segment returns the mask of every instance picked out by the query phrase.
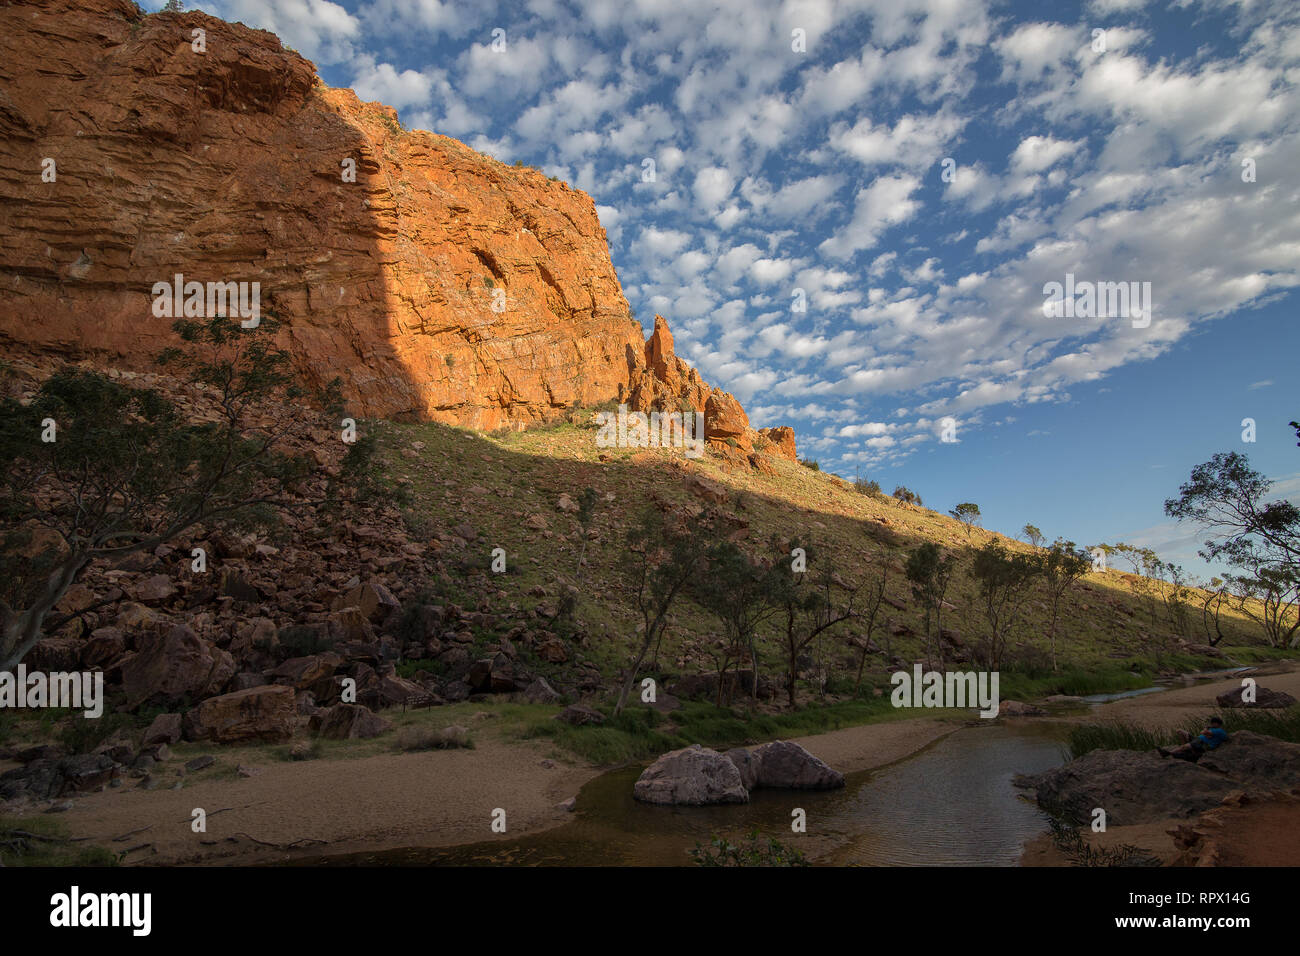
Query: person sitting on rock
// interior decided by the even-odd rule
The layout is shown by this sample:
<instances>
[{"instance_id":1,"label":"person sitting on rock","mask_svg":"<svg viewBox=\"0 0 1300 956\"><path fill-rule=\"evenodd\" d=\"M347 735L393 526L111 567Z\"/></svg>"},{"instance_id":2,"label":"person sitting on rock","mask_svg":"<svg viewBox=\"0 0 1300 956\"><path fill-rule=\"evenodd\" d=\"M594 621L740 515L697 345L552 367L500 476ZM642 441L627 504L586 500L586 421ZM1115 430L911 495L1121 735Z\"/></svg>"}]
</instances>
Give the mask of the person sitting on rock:
<instances>
[{"instance_id":1,"label":"person sitting on rock","mask_svg":"<svg viewBox=\"0 0 1300 956\"><path fill-rule=\"evenodd\" d=\"M1209 725L1195 738L1185 731L1180 731L1186 740L1184 744L1172 750L1157 748L1162 757L1172 757L1193 762L1197 762L1205 752L1216 748L1228 739L1220 717L1214 716L1209 719Z\"/></svg>"}]
</instances>

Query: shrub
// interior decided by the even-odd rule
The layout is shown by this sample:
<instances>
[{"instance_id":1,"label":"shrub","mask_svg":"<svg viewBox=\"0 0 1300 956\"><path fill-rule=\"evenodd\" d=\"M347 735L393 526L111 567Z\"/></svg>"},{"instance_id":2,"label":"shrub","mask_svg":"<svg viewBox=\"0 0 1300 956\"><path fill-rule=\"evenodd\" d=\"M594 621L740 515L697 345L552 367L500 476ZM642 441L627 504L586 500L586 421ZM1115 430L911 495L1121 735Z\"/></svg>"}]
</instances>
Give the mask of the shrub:
<instances>
[{"instance_id":1,"label":"shrub","mask_svg":"<svg viewBox=\"0 0 1300 956\"><path fill-rule=\"evenodd\" d=\"M854 488L860 493L873 498L880 498L883 493L878 481L872 479L862 478L857 478L854 482Z\"/></svg>"},{"instance_id":2,"label":"shrub","mask_svg":"<svg viewBox=\"0 0 1300 956\"><path fill-rule=\"evenodd\" d=\"M896 486L891 496L901 502L911 504L918 507L922 506L922 500L920 496L904 486Z\"/></svg>"},{"instance_id":3,"label":"shrub","mask_svg":"<svg viewBox=\"0 0 1300 956\"><path fill-rule=\"evenodd\" d=\"M808 458L800 459L800 464L814 471L820 471L820 466L818 461Z\"/></svg>"},{"instance_id":4,"label":"shrub","mask_svg":"<svg viewBox=\"0 0 1300 956\"><path fill-rule=\"evenodd\" d=\"M59 735L59 742L68 754L83 754L92 752L119 730L134 730L134 721L128 714L114 713L104 713L99 719L88 719L79 711L72 711Z\"/></svg>"},{"instance_id":5,"label":"shrub","mask_svg":"<svg viewBox=\"0 0 1300 956\"><path fill-rule=\"evenodd\" d=\"M750 866L789 867L810 865L803 853L797 849L786 847L774 838L768 837L765 841L761 838L758 829L754 829L749 833L746 841L739 844L732 844L723 837L713 836L707 848L698 843L688 853L697 865L708 867L745 867Z\"/></svg>"},{"instance_id":6,"label":"shrub","mask_svg":"<svg viewBox=\"0 0 1300 956\"><path fill-rule=\"evenodd\" d=\"M400 729L395 740L395 745L400 751L413 752L440 749L473 749L474 745L466 728L458 725L454 725L438 729L424 727L408 726Z\"/></svg>"},{"instance_id":7,"label":"shrub","mask_svg":"<svg viewBox=\"0 0 1300 956\"><path fill-rule=\"evenodd\" d=\"M277 634L280 645L288 657L300 657L313 655L332 649L334 642L322 628L306 625L291 625L279 629Z\"/></svg>"},{"instance_id":8,"label":"shrub","mask_svg":"<svg viewBox=\"0 0 1300 956\"><path fill-rule=\"evenodd\" d=\"M1054 844L1073 865L1088 867L1143 866L1159 866L1160 862L1147 849L1131 844L1122 844L1109 848L1094 848L1084 838L1080 830L1049 816L1048 821Z\"/></svg>"}]
</instances>

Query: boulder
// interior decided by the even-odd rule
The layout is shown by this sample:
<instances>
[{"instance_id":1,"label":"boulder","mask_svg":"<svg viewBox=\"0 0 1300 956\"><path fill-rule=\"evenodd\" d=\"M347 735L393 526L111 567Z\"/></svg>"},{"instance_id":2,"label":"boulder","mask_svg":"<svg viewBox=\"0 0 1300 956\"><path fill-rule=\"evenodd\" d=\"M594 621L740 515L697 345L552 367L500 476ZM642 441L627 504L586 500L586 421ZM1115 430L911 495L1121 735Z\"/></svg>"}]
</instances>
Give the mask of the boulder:
<instances>
[{"instance_id":1,"label":"boulder","mask_svg":"<svg viewBox=\"0 0 1300 956\"><path fill-rule=\"evenodd\" d=\"M147 747L158 744L175 744L182 738L183 729L182 724L182 715L175 713L163 713L156 717L145 732L143 739L143 745Z\"/></svg>"},{"instance_id":2,"label":"boulder","mask_svg":"<svg viewBox=\"0 0 1300 956\"><path fill-rule=\"evenodd\" d=\"M221 595L233 598L236 603L258 603L262 598L260 591L243 575L232 569L224 569L220 578L219 591Z\"/></svg>"},{"instance_id":3,"label":"boulder","mask_svg":"<svg viewBox=\"0 0 1300 956\"><path fill-rule=\"evenodd\" d=\"M528 686L523 693L526 700L532 703L558 703L562 697L543 677L536 677Z\"/></svg>"},{"instance_id":4,"label":"boulder","mask_svg":"<svg viewBox=\"0 0 1300 956\"><path fill-rule=\"evenodd\" d=\"M106 785L120 772L118 766L112 758L105 754L82 754L62 758L57 765L57 769L64 781L59 795L72 791L85 792L97 790Z\"/></svg>"},{"instance_id":5,"label":"boulder","mask_svg":"<svg viewBox=\"0 0 1300 956\"><path fill-rule=\"evenodd\" d=\"M1217 806L1228 793L1241 786L1229 778L1187 761L1162 757L1152 751L1094 750L1064 765L1039 774L1016 777L1016 785L1033 790L1040 806L1048 811L1061 814L1078 826L1091 823L1093 808L1102 807L1106 811L1108 825L1117 826L1148 823L1168 818L1189 818Z\"/></svg>"},{"instance_id":6,"label":"boulder","mask_svg":"<svg viewBox=\"0 0 1300 956\"><path fill-rule=\"evenodd\" d=\"M213 646L200 638L187 626L175 625L165 630L147 631L138 638L136 654L122 665L122 680L130 708L134 708L146 703L175 701L184 698L197 700L220 692L234 675L236 667L233 657L227 652Z\"/></svg>"},{"instance_id":7,"label":"boulder","mask_svg":"<svg viewBox=\"0 0 1300 956\"><path fill-rule=\"evenodd\" d=\"M1199 768L1217 772L1260 790L1272 787L1290 787L1300 785L1300 745L1250 731L1229 732L1228 741L1217 748L1204 754L1198 763Z\"/></svg>"},{"instance_id":8,"label":"boulder","mask_svg":"<svg viewBox=\"0 0 1300 956\"><path fill-rule=\"evenodd\" d=\"M337 610L346 607L357 607L367 620L377 623L384 621L390 614L400 611L401 605L394 595L382 584L375 582L369 582L351 589L337 604Z\"/></svg>"},{"instance_id":9,"label":"boulder","mask_svg":"<svg viewBox=\"0 0 1300 956\"><path fill-rule=\"evenodd\" d=\"M786 789L809 789L822 790L844 787L844 775L834 770L799 745L792 742L775 741L756 748L752 754L758 765L757 781L759 786Z\"/></svg>"},{"instance_id":10,"label":"boulder","mask_svg":"<svg viewBox=\"0 0 1300 956\"><path fill-rule=\"evenodd\" d=\"M126 642L124 633L117 627L102 627L93 631L81 650L81 664L88 668L104 668L126 651Z\"/></svg>"},{"instance_id":11,"label":"boulder","mask_svg":"<svg viewBox=\"0 0 1300 956\"><path fill-rule=\"evenodd\" d=\"M120 775L120 766L108 754L84 754L56 758L41 758L0 774L0 800L28 798L34 800L55 799L68 793L98 790Z\"/></svg>"},{"instance_id":12,"label":"boulder","mask_svg":"<svg viewBox=\"0 0 1300 956\"><path fill-rule=\"evenodd\" d=\"M27 654L24 659L29 672L70 672L79 670L84 641L77 637L47 637L38 641Z\"/></svg>"},{"instance_id":13,"label":"boulder","mask_svg":"<svg viewBox=\"0 0 1300 956\"><path fill-rule=\"evenodd\" d=\"M176 587L169 576L161 574L155 574L145 579L134 588L133 595L136 601L146 605L158 605L169 601L176 593Z\"/></svg>"},{"instance_id":14,"label":"boulder","mask_svg":"<svg viewBox=\"0 0 1300 956\"><path fill-rule=\"evenodd\" d=\"M770 453L791 461L797 461L797 449L794 430L787 426L760 429L759 433L768 439L771 443Z\"/></svg>"},{"instance_id":15,"label":"boulder","mask_svg":"<svg viewBox=\"0 0 1300 956\"><path fill-rule=\"evenodd\" d=\"M447 702L452 703L463 701L467 699L473 691L466 682L458 680L452 680L443 685L442 692L442 696Z\"/></svg>"},{"instance_id":16,"label":"boulder","mask_svg":"<svg viewBox=\"0 0 1300 956\"><path fill-rule=\"evenodd\" d=\"M999 702L998 717L1014 717L1043 716L1047 713L1041 708L1015 700L1003 700Z\"/></svg>"},{"instance_id":17,"label":"boulder","mask_svg":"<svg viewBox=\"0 0 1300 956\"><path fill-rule=\"evenodd\" d=\"M727 751L724 755L735 764L740 774L742 784L746 790L751 790L758 786L760 774L760 758L754 753L744 748L735 748Z\"/></svg>"},{"instance_id":18,"label":"boulder","mask_svg":"<svg viewBox=\"0 0 1300 956\"><path fill-rule=\"evenodd\" d=\"M546 662L560 664L568 661L568 649L560 638L552 636L540 641L536 649L538 656Z\"/></svg>"},{"instance_id":19,"label":"boulder","mask_svg":"<svg viewBox=\"0 0 1300 956\"><path fill-rule=\"evenodd\" d=\"M313 732L328 739L362 739L376 737L392 727L391 723L360 704L338 703L311 718L310 726Z\"/></svg>"},{"instance_id":20,"label":"boulder","mask_svg":"<svg viewBox=\"0 0 1300 956\"><path fill-rule=\"evenodd\" d=\"M1216 701L1219 706L1225 708L1246 708L1285 709L1290 707L1296 703L1296 698L1289 694L1256 685L1255 690L1255 700L1249 703L1243 700L1244 688L1232 690L1216 697Z\"/></svg>"},{"instance_id":21,"label":"boulder","mask_svg":"<svg viewBox=\"0 0 1300 956\"><path fill-rule=\"evenodd\" d=\"M186 739L194 741L205 740L224 743L256 740L282 743L292 737L296 723L296 702L293 688L282 685L266 685L246 689L208 699L186 714L183 724Z\"/></svg>"},{"instance_id":22,"label":"boulder","mask_svg":"<svg viewBox=\"0 0 1300 956\"><path fill-rule=\"evenodd\" d=\"M499 653L492 659L489 680L489 689L495 693L509 693L515 691L515 667L505 653Z\"/></svg>"},{"instance_id":23,"label":"boulder","mask_svg":"<svg viewBox=\"0 0 1300 956\"><path fill-rule=\"evenodd\" d=\"M353 641L365 644L373 642L375 635L370 623L359 607L349 606L333 611L328 618L328 633L335 643Z\"/></svg>"},{"instance_id":24,"label":"boulder","mask_svg":"<svg viewBox=\"0 0 1300 956\"><path fill-rule=\"evenodd\" d=\"M426 697L428 692L422 685L410 680L390 674L381 677L378 682L377 691L377 699L380 707L397 706L418 699Z\"/></svg>"},{"instance_id":25,"label":"boulder","mask_svg":"<svg viewBox=\"0 0 1300 956\"><path fill-rule=\"evenodd\" d=\"M489 658L477 659L470 667L465 679L473 692L484 692L490 689L493 660Z\"/></svg>"},{"instance_id":26,"label":"boulder","mask_svg":"<svg viewBox=\"0 0 1300 956\"><path fill-rule=\"evenodd\" d=\"M634 785L634 798L640 801L663 805L702 805L748 803L749 795L743 784L740 771L732 760L717 751L694 744L689 747L664 754L644 771Z\"/></svg>"},{"instance_id":27,"label":"boulder","mask_svg":"<svg viewBox=\"0 0 1300 956\"><path fill-rule=\"evenodd\" d=\"M272 671L271 676L274 683L286 685L298 690L304 690L321 681L330 678L338 666L342 665L342 658L335 654L324 654L292 658L285 661Z\"/></svg>"}]
</instances>

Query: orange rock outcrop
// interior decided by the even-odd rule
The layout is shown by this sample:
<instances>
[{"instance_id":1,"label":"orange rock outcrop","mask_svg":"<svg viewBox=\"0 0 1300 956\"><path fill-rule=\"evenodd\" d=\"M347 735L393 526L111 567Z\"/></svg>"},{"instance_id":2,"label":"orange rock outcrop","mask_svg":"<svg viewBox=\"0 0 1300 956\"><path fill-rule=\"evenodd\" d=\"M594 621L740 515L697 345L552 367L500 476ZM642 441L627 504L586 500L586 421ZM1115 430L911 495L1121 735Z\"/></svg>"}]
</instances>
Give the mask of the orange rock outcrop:
<instances>
[{"instance_id":1,"label":"orange rock outcrop","mask_svg":"<svg viewBox=\"0 0 1300 956\"><path fill-rule=\"evenodd\" d=\"M420 417L476 428L545 421L568 408L620 399L635 408L704 409L709 439L749 451L755 434L735 397L710 387L673 353L671 334L660 317L648 344L621 290L592 198L531 168L509 167L443 135L401 129L395 110L322 85L311 62L284 48L276 36L194 12L145 15L129 0L37 0L0 7L0 345L140 368L173 339L170 317L155 315L155 282L258 283L260 311L280 320L282 341L304 373L319 384L338 376L354 413L374 417ZM204 30L204 50L195 50L194 30Z\"/></svg>"}]
</instances>

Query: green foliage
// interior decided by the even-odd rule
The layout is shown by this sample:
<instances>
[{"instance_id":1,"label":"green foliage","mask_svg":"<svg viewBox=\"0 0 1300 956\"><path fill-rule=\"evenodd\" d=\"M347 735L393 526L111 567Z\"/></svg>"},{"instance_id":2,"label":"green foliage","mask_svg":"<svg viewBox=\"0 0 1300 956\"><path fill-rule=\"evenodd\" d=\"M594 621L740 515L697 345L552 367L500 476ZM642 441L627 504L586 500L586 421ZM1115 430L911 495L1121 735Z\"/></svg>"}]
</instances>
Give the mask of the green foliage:
<instances>
[{"instance_id":1,"label":"green foliage","mask_svg":"<svg viewBox=\"0 0 1300 956\"><path fill-rule=\"evenodd\" d=\"M1045 537L1039 528L1032 524L1026 523L1021 530L1020 535L1025 541L1035 547L1040 547Z\"/></svg>"},{"instance_id":2,"label":"green foliage","mask_svg":"<svg viewBox=\"0 0 1300 956\"><path fill-rule=\"evenodd\" d=\"M307 625L289 625L279 629L277 635L280 647L287 657L300 657L318 654L332 649L334 642L323 629Z\"/></svg>"},{"instance_id":3,"label":"green foliage","mask_svg":"<svg viewBox=\"0 0 1300 956\"><path fill-rule=\"evenodd\" d=\"M1271 502L1265 500L1272 490L1272 481L1251 467L1247 456L1234 452L1215 454L1210 461L1194 467L1190 479L1180 487L1180 496L1165 502L1165 513L1181 522L1189 520L1213 534L1199 553L1208 561L1223 560L1245 573L1229 577L1241 609L1259 622L1271 647L1281 647L1300 639L1300 609L1300 507L1283 497Z\"/></svg>"},{"instance_id":4,"label":"green foliage","mask_svg":"<svg viewBox=\"0 0 1300 956\"><path fill-rule=\"evenodd\" d=\"M364 504L383 502L402 507L410 504L409 492L403 487L388 480L383 466L377 457L378 439L374 431L366 431L350 444L341 464L340 479L343 485L351 489L354 500Z\"/></svg>"},{"instance_id":5,"label":"green foliage","mask_svg":"<svg viewBox=\"0 0 1300 956\"><path fill-rule=\"evenodd\" d=\"M978 505L971 502L962 502L949 511L950 515L963 523L966 527L968 538L973 527L979 523L981 513Z\"/></svg>"},{"instance_id":6,"label":"green foliage","mask_svg":"<svg viewBox=\"0 0 1300 956\"><path fill-rule=\"evenodd\" d=\"M1151 677L1143 673L1136 673L1121 666L1083 666L1065 667L1053 672L1050 667L1050 661L1043 661L1027 666L1016 659L1005 666L1000 681L1002 698L1023 700L1052 695L1084 696L1135 690L1151 686Z\"/></svg>"},{"instance_id":7,"label":"green foliage","mask_svg":"<svg viewBox=\"0 0 1300 956\"><path fill-rule=\"evenodd\" d=\"M1039 563L1035 558L1017 553L1011 554L994 539L990 539L975 555L971 574L977 584L986 621L988 625L987 660L989 668L996 671L1001 665L1010 633L1023 616L1025 601L1039 571Z\"/></svg>"},{"instance_id":8,"label":"green foliage","mask_svg":"<svg viewBox=\"0 0 1300 956\"><path fill-rule=\"evenodd\" d=\"M945 555L938 545L932 542L925 542L910 552L905 567L905 575L910 583L913 596L923 609L925 630L928 644L934 638L931 650L934 661L942 657L942 641L938 639L938 634L944 596L953 574L956 561L955 556Z\"/></svg>"},{"instance_id":9,"label":"green foliage","mask_svg":"<svg viewBox=\"0 0 1300 956\"><path fill-rule=\"evenodd\" d=\"M694 578L689 585L692 598L717 618L726 639L717 668L724 674L733 663L748 655L753 671L754 682L758 680L758 662L757 639L759 627L779 610L780 565L768 566L751 558L733 542L724 540L713 544L705 553L705 572ZM721 705L725 684L719 680L717 704Z\"/></svg>"},{"instance_id":10,"label":"green foliage","mask_svg":"<svg viewBox=\"0 0 1300 956\"><path fill-rule=\"evenodd\" d=\"M694 525L685 532L669 528L658 508L650 505L643 509L638 518L627 530L623 567L632 601L641 619L641 645L627 676L615 709L617 715L625 706L642 663L650 648L661 640L669 622L669 612L693 578L708 546L708 534L702 525Z\"/></svg>"},{"instance_id":11,"label":"green foliage","mask_svg":"<svg viewBox=\"0 0 1300 956\"><path fill-rule=\"evenodd\" d=\"M860 493L878 499L884 495L878 480L862 478L857 478L854 483L854 487Z\"/></svg>"},{"instance_id":12,"label":"green foliage","mask_svg":"<svg viewBox=\"0 0 1300 956\"><path fill-rule=\"evenodd\" d=\"M452 726L437 729L417 726L406 726L399 730L394 742L395 749L406 752L453 749L474 749L474 744L464 727Z\"/></svg>"},{"instance_id":13,"label":"green foliage","mask_svg":"<svg viewBox=\"0 0 1300 956\"><path fill-rule=\"evenodd\" d=\"M413 679L421 673L430 673L440 677L446 673L447 666L444 662L433 659L406 660L396 664L396 672L398 676L407 679Z\"/></svg>"},{"instance_id":14,"label":"green foliage","mask_svg":"<svg viewBox=\"0 0 1300 956\"><path fill-rule=\"evenodd\" d=\"M899 485L892 491L892 497L901 502L921 507L922 505L922 500L920 496L904 486Z\"/></svg>"},{"instance_id":15,"label":"green foliage","mask_svg":"<svg viewBox=\"0 0 1300 956\"><path fill-rule=\"evenodd\" d=\"M1047 816L1053 842L1074 866L1088 867L1143 866L1160 866L1160 861L1148 850L1128 843L1108 848L1094 847L1086 841L1080 829L1063 822L1052 816Z\"/></svg>"},{"instance_id":16,"label":"green foliage","mask_svg":"<svg viewBox=\"0 0 1300 956\"><path fill-rule=\"evenodd\" d=\"M72 842L65 834L60 822L39 816L7 816L0 816L0 867L21 866L53 867L58 866L106 867L119 865L120 856L103 847Z\"/></svg>"},{"instance_id":17,"label":"green foliage","mask_svg":"<svg viewBox=\"0 0 1300 956\"><path fill-rule=\"evenodd\" d=\"M29 406L7 397L0 404L6 426L0 433L0 559L0 667L13 667L39 638L48 613L94 559L118 560L170 541L199 524L214 525L237 518L268 526L286 499L317 467L309 455L285 455L277 446L283 432L260 423L270 401L298 402L304 395L291 381L288 355L273 346L277 321L268 314L254 330L222 316L202 322L180 320L173 324L185 347L165 349L157 361L189 384L202 387L215 404L215 421L188 422L171 402L154 390L128 386L98 373L68 367L45 380ZM327 403L336 396L336 386L319 397ZM51 421L55 429L53 441L45 441Z\"/></svg>"},{"instance_id":18,"label":"green foliage","mask_svg":"<svg viewBox=\"0 0 1300 956\"><path fill-rule=\"evenodd\" d=\"M694 743L716 748L738 746L764 739L788 739L898 716L887 695L804 707L796 711L777 714L748 713L708 702L687 701L668 718L647 706L630 706L601 724L576 727L554 719L554 708L511 705L502 711L503 723L513 726L516 735L525 739L545 738L594 766L611 766L647 760Z\"/></svg>"},{"instance_id":19,"label":"green foliage","mask_svg":"<svg viewBox=\"0 0 1300 956\"><path fill-rule=\"evenodd\" d=\"M81 754L90 753L120 730L131 732L136 730L136 722L129 714L107 712L94 719L84 717L81 711L71 711L65 721L58 738L59 742L68 754Z\"/></svg>"},{"instance_id":20,"label":"green foliage","mask_svg":"<svg viewBox=\"0 0 1300 956\"><path fill-rule=\"evenodd\" d=\"M747 840L735 845L721 836L713 836L708 846L703 846L698 842L688 853L697 865L708 867L747 867L751 866L778 867L809 866L808 861L801 851L785 846L772 837L763 838L756 828L747 835Z\"/></svg>"},{"instance_id":21,"label":"green foliage","mask_svg":"<svg viewBox=\"0 0 1300 956\"><path fill-rule=\"evenodd\" d=\"M800 459L799 464L813 471L820 471L820 465L818 461L808 458Z\"/></svg>"},{"instance_id":22,"label":"green foliage","mask_svg":"<svg viewBox=\"0 0 1300 956\"><path fill-rule=\"evenodd\" d=\"M1151 730L1131 723L1113 722L1102 724L1085 724L1072 728L1067 743L1069 756L1073 759L1095 750L1126 750L1145 751L1182 741L1175 733L1168 730ZM1300 743L1300 705L1282 710L1234 709L1184 721L1180 729L1194 736L1204 729L1210 716L1219 716L1229 736L1228 743L1221 746L1231 746L1232 733L1248 731L1269 736L1292 743Z\"/></svg>"}]
</instances>

